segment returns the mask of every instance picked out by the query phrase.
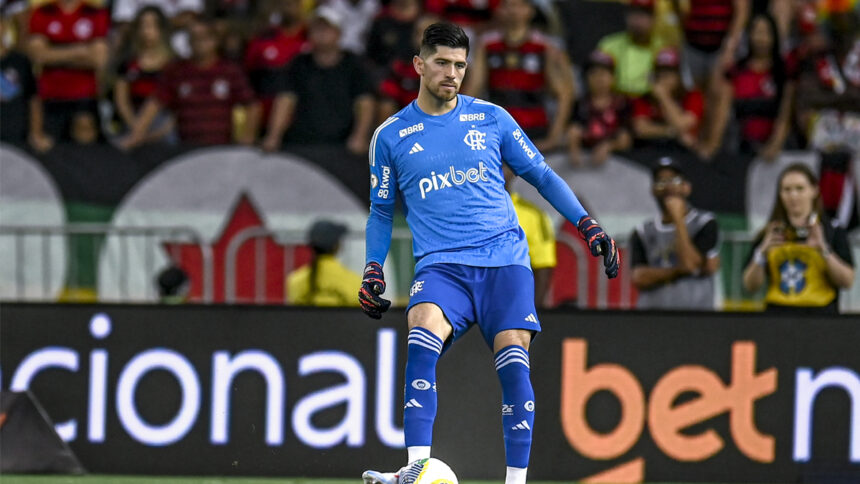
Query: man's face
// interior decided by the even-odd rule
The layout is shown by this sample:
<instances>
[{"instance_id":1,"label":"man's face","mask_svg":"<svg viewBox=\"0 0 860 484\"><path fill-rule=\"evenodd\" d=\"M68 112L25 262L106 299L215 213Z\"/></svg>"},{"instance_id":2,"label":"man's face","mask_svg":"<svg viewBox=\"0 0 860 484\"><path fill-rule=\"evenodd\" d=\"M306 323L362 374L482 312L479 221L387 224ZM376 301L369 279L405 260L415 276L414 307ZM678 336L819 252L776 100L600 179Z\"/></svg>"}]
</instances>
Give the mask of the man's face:
<instances>
[{"instance_id":1,"label":"man's face","mask_svg":"<svg viewBox=\"0 0 860 484\"><path fill-rule=\"evenodd\" d=\"M601 66L594 66L589 69L587 73L587 80L589 92L602 94L610 91L614 82L614 74L609 68Z\"/></svg>"},{"instance_id":2,"label":"man's face","mask_svg":"<svg viewBox=\"0 0 860 484\"><path fill-rule=\"evenodd\" d=\"M200 22L193 24L190 30L190 35L192 54L195 58L208 58L217 55L217 50L218 46L214 29L209 25Z\"/></svg>"},{"instance_id":3,"label":"man's face","mask_svg":"<svg viewBox=\"0 0 860 484\"><path fill-rule=\"evenodd\" d=\"M291 24L300 21L302 18L302 5L300 0L282 0L281 5L281 13L286 24Z\"/></svg>"},{"instance_id":4,"label":"man's face","mask_svg":"<svg viewBox=\"0 0 860 484\"><path fill-rule=\"evenodd\" d=\"M645 37L650 36L653 28L653 14L645 10L636 8L626 14L626 24L628 32L632 35L638 37Z\"/></svg>"},{"instance_id":5,"label":"man's face","mask_svg":"<svg viewBox=\"0 0 860 484\"><path fill-rule=\"evenodd\" d=\"M684 177L673 169L669 168L659 170L653 181L652 192L656 199L660 202L667 196L679 196L686 199L690 195L691 186Z\"/></svg>"},{"instance_id":6,"label":"man's face","mask_svg":"<svg viewBox=\"0 0 860 484\"><path fill-rule=\"evenodd\" d=\"M313 49L333 49L339 46L341 33L339 29L325 20L319 18L312 20L309 31L309 39Z\"/></svg>"},{"instance_id":7,"label":"man's face","mask_svg":"<svg viewBox=\"0 0 860 484\"><path fill-rule=\"evenodd\" d=\"M675 90L681 86L681 79L680 74L677 69L671 68L658 68L655 72L655 82L665 85L669 90Z\"/></svg>"},{"instance_id":8,"label":"man's face","mask_svg":"<svg viewBox=\"0 0 860 484\"><path fill-rule=\"evenodd\" d=\"M426 57L414 56L413 63L416 71L421 77L421 82L424 88L432 95L441 101L451 101L456 97L466 72L467 64L467 53L465 48L453 48L445 46L436 46L436 52Z\"/></svg>"},{"instance_id":9,"label":"man's face","mask_svg":"<svg viewBox=\"0 0 860 484\"><path fill-rule=\"evenodd\" d=\"M516 27L529 24L534 16L534 11L532 6L528 0L502 0L498 13L502 24L506 27Z\"/></svg>"}]
</instances>

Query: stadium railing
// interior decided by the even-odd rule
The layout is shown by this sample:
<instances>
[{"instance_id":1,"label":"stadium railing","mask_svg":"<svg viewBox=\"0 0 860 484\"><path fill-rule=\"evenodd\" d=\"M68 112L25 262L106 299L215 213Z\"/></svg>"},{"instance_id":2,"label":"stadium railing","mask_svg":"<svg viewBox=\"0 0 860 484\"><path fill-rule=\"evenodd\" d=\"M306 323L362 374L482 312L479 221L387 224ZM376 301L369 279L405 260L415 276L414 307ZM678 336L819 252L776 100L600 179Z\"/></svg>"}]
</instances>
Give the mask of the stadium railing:
<instances>
[{"instance_id":1,"label":"stadium railing","mask_svg":"<svg viewBox=\"0 0 860 484\"><path fill-rule=\"evenodd\" d=\"M103 224L69 224L56 226L0 226L0 246L5 254L0 272L0 299L12 301L57 301L57 271L63 284L76 280L80 269L72 256L73 248L91 252L88 256L94 261L104 261L105 244L101 242L109 237L117 241L118 252L109 259L116 264L116 302L138 302L155 299L152 277L159 269L156 254L159 250L171 251L170 258L178 265L182 265L183 252L163 247L163 240L183 240L200 247L202 290L199 302L213 303L216 265L211 245L191 227L120 227ZM283 275L295 269L295 250L307 243L305 230L274 230L258 227L251 227L238 233L228 244L223 265L224 303L259 304L272 303L266 298L267 264L268 251L264 250L263 241L270 237L278 240L284 252ZM619 245L625 251L619 285L613 290L604 275L602 264L587 264L591 257L577 238L561 230L557 235L557 244L571 251L581 270L576 271L576 307L630 309L635 307L635 292L632 285L628 240L618 239ZM740 283L753 235L738 231L722 233L722 267L718 276L718 308L730 310L754 310L761 307L761 294L752 295L745 292ZM395 228L392 238L392 250L386 267L392 277L392 296L401 304L406 301L414 263L411 253L411 235L407 228ZM345 257L348 266L360 270L363 254L364 232L351 231L344 235ZM254 270L253 298L238 297L236 282L243 270ZM841 307L844 312L860 312L860 287L856 284L851 291L842 291ZM135 257L143 264L146 292L142 297L131 288L142 274L130 269L128 261L136 249ZM253 244L254 262L251 267L240 267L237 254L248 244ZM850 238L855 260L860 260L860 235ZM80 238L95 239L83 245ZM142 253L132 246L144 248Z\"/></svg>"}]
</instances>

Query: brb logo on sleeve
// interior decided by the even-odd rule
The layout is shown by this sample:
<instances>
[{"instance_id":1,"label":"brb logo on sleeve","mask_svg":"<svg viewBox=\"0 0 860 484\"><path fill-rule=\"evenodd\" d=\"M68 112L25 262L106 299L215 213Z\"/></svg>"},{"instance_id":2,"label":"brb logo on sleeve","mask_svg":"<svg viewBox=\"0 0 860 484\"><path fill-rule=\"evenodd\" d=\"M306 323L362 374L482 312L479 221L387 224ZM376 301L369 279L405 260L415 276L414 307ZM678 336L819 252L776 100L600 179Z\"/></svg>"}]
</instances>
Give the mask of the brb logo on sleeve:
<instances>
[{"instance_id":1,"label":"brb logo on sleeve","mask_svg":"<svg viewBox=\"0 0 860 484\"><path fill-rule=\"evenodd\" d=\"M440 190L449 187L462 185L467 182L474 183L481 181L490 181L487 172L487 167L483 162L479 162L479 168L471 168L465 171L455 169L454 166L450 166L447 172L438 174L434 171L431 171L430 176L419 179L419 187L422 199L426 198L427 193Z\"/></svg>"}]
</instances>

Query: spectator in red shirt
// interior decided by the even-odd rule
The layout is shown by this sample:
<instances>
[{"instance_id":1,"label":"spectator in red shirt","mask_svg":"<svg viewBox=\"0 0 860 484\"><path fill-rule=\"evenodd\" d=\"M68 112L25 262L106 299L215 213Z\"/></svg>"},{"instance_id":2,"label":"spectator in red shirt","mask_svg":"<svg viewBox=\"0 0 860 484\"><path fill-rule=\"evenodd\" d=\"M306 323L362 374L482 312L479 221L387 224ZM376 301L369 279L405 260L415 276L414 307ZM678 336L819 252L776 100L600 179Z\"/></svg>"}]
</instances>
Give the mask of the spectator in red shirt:
<instances>
[{"instance_id":1,"label":"spectator in red shirt","mask_svg":"<svg viewBox=\"0 0 860 484\"><path fill-rule=\"evenodd\" d=\"M755 154L770 162L779 155L790 132L791 108L795 91L795 84L782 57L777 29L773 18L760 12L752 17L747 30L747 55L727 71L723 80L711 130L699 151L702 156L709 158L721 147L732 108L740 131L739 150L744 153Z\"/></svg>"},{"instance_id":2,"label":"spectator in red shirt","mask_svg":"<svg viewBox=\"0 0 860 484\"><path fill-rule=\"evenodd\" d=\"M583 164L582 148L591 149L590 160L594 165L602 165L612 153L629 149L632 143L632 138L627 126L629 110L629 104L624 96L613 92L615 63L611 56L597 49L591 54L585 67L586 71L587 90L585 96L577 102L573 112L573 122L568 131L570 164L577 168Z\"/></svg>"},{"instance_id":3,"label":"spectator in red shirt","mask_svg":"<svg viewBox=\"0 0 860 484\"><path fill-rule=\"evenodd\" d=\"M439 21L439 18L433 15L424 15L414 23L410 44L411 48L402 52L391 61L387 69L387 74L379 86L379 99L377 113L377 125L381 123L414 100L417 96L420 82L420 78L413 65L413 57L419 50L424 30L430 25Z\"/></svg>"},{"instance_id":4,"label":"spectator in red shirt","mask_svg":"<svg viewBox=\"0 0 860 484\"><path fill-rule=\"evenodd\" d=\"M131 26L126 58L119 66L117 78L114 85L114 106L127 131L134 125L145 102L155 91L162 73L173 57L169 39L169 26L167 18L159 8L154 6L147 6L140 10ZM171 131L173 125L164 118L150 133L149 140L161 139Z\"/></svg>"},{"instance_id":5,"label":"spectator in red shirt","mask_svg":"<svg viewBox=\"0 0 860 484\"><path fill-rule=\"evenodd\" d=\"M468 94L481 97L486 89L490 101L505 108L535 143L541 151L552 150L560 145L570 117L570 107L575 96L571 65L566 53L552 40L532 26L536 10L530 0L502 0L497 13L502 29L489 32L482 36L473 55L465 90ZM556 108L552 115L547 108L549 99L554 101Z\"/></svg>"},{"instance_id":6,"label":"spectator in red shirt","mask_svg":"<svg viewBox=\"0 0 860 484\"><path fill-rule=\"evenodd\" d=\"M494 13L502 0L425 0L424 5L427 12L434 14L450 22L458 24L469 32L480 32L484 26L488 24L493 17Z\"/></svg>"},{"instance_id":7,"label":"spectator in red shirt","mask_svg":"<svg viewBox=\"0 0 860 484\"><path fill-rule=\"evenodd\" d=\"M238 65L222 59L218 52L218 41L211 23L200 19L190 27L192 54L192 59L176 61L166 69L152 97L146 102L130 134L122 143L125 148L132 148L144 142L152 122L163 107L170 109L176 118L177 131L182 142L197 145L221 145L231 143L233 130L232 115L234 107L242 106L248 109L247 123L238 138L240 144L252 144L256 136L256 122L259 117L259 106L256 102L246 76Z\"/></svg>"},{"instance_id":8,"label":"spectator in red shirt","mask_svg":"<svg viewBox=\"0 0 860 484\"><path fill-rule=\"evenodd\" d=\"M686 148L693 148L697 140L697 132L704 110L703 95L697 90L686 90L683 85L680 73L680 56L674 48L660 50L655 59L655 78L649 94L633 100L633 119L632 123L634 135L639 144L665 146L680 145Z\"/></svg>"},{"instance_id":9,"label":"spectator in red shirt","mask_svg":"<svg viewBox=\"0 0 860 484\"><path fill-rule=\"evenodd\" d=\"M106 10L88 5L80 0L57 0L36 9L30 19L29 52L35 72L40 72L37 83L37 93L42 102L37 104L38 113L33 124L33 136L39 148L46 149L54 139L68 140L72 117L79 111L88 111L98 117L97 100L99 93L98 79L102 77L108 58L108 45L106 41L109 25L109 16Z\"/></svg>"}]
</instances>

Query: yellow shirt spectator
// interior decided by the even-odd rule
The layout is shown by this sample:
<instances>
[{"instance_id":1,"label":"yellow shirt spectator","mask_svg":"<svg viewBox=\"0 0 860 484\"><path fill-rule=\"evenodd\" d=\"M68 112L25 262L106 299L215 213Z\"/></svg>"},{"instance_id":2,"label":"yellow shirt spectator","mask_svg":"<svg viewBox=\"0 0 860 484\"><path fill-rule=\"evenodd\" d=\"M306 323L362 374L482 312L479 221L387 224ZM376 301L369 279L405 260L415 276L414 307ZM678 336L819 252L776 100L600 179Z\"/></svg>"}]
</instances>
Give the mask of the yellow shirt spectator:
<instances>
[{"instance_id":1,"label":"yellow shirt spectator","mask_svg":"<svg viewBox=\"0 0 860 484\"><path fill-rule=\"evenodd\" d=\"M658 36L652 34L650 45L637 45L627 32L619 32L603 38L598 45L598 49L612 56L615 62L615 68L616 90L630 96L640 96L649 92L656 53L663 47L663 43Z\"/></svg>"},{"instance_id":2,"label":"yellow shirt spectator","mask_svg":"<svg viewBox=\"0 0 860 484\"><path fill-rule=\"evenodd\" d=\"M320 254L316 260L315 285L313 278L313 263L304 266L290 273L287 278L287 300L289 304L298 305L323 306L358 306L357 291L361 284L361 277L341 264L332 254Z\"/></svg>"},{"instance_id":3,"label":"yellow shirt spectator","mask_svg":"<svg viewBox=\"0 0 860 484\"><path fill-rule=\"evenodd\" d=\"M511 198L520 224L527 238L532 270L556 267L556 253L554 229L549 216L534 204L524 199L518 193L511 193Z\"/></svg>"}]
</instances>

